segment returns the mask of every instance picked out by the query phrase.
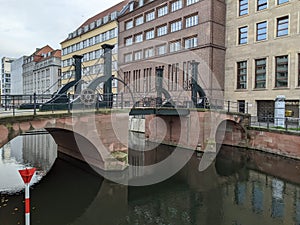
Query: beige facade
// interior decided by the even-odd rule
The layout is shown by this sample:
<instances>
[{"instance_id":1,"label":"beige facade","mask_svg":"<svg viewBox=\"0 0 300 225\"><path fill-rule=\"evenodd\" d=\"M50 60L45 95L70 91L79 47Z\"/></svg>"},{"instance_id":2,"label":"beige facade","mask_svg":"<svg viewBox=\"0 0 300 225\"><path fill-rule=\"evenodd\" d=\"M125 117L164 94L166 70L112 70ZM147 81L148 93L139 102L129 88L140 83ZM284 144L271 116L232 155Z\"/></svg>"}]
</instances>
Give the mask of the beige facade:
<instances>
[{"instance_id":1,"label":"beige facade","mask_svg":"<svg viewBox=\"0 0 300 225\"><path fill-rule=\"evenodd\" d=\"M118 18L119 24L119 57L120 69L119 73L122 79L127 83L138 98L148 97L152 98L156 98L155 79L155 73L156 67L164 67L163 75L164 81L163 87L175 98L183 102L191 101L191 64L193 60L199 63L198 70L198 83L209 98L222 98L224 83L225 39L225 1L203 0L204 1L195 0L187 0L167 1L159 0L153 1L149 0L147 1L132 1L128 11ZM120 87L119 92L127 92Z\"/></svg>"},{"instance_id":2,"label":"beige facade","mask_svg":"<svg viewBox=\"0 0 300 225\"><path fill-rule=\"evenodd\" d=\"M113 54L112 67L113 75L117 76L117 72L118 68L117 64L118 58L117 52L118 48L118 25L117 18L120 12L126 5L128 1L123 1L118 4L90 18L73 32L69 34L67 39L61 42L62 54L62 83L63 85L74 79L75 73L75 68L73 65L73 55L83 55L82 64L82 78L86 83L82 86L86 86L95 78L103 75L103 64L104 60L103 57L104 51L101 45L107 44L115 46L112 53ZM117 82L113 82L113 91L117 92Z\"/></svg>"},{"instance_id":3,"label":"beige facade","mask_svg":"<svg viewBox=\"0 0 300 225\"><path fill-rule=\"evenodd\" d=\"M226 46L225 79L225 99L230 99L233 101L248 102L249 106L249 112L254 116L259 116L263 121L263 117L274 116L274 101L278 95L284 95L286 98L286 109L293 111L294 117L299 117L300 80L299 67L300 50L299 45L300 38L299 31L300 26L299 21L299 15L300 2L296 0L267 0L261 1L239 0L227 0L226 29Z\"/></svg>"}]
</instances>

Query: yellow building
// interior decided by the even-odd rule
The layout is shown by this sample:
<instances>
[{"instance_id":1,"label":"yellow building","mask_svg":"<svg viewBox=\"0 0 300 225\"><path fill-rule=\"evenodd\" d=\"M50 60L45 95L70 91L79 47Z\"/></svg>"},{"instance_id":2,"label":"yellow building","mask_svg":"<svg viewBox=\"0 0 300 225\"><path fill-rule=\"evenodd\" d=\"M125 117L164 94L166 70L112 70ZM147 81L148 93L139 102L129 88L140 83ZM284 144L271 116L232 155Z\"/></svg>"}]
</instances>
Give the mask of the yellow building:
<instances>
[{"instance_id":1,"label":"yellow building","mask_svg":"<svg viewBox=\"0 0 300 225\"><path fill-rule=\"evenodd\" d=\"M74 80L75 74L75 68L73 65L73 55L82 55L82 78L85 82L83 88L87 86L91 80L103 75L103 57L104 51L101 46L104 44L115 45L114 49L112 51L112 69L113 75L117 76L117 71L118 67L117 63L118 59L117 57L118 29L118 25L117 18L121 10L126 6L127 2L126 0L90 18L77 29L73 32L69 34L67 39L61 42L62 56L62 85ZM113 92L117 93L117 83L114 79L113 84Z\"/></svg>"}]
</instances>

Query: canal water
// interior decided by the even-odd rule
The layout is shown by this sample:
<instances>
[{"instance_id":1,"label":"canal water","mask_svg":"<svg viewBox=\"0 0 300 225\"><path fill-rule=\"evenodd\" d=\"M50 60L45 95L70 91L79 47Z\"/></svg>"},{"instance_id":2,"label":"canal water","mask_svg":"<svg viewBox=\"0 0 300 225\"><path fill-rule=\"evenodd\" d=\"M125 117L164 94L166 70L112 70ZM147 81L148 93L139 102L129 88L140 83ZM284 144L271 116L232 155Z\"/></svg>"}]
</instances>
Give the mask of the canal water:
<instances>
[{"instance_id":1,"label":"canal water","mask_svg":"<svg viewBox=\"0 0 300 225\"><path fill-rule=\"evenodd\" d=\"M28 166L35 166L38 171L31 187L31 224L54 225L143 225L147 224L174 225L251 225L255 224L272 225L280 224L289 225L300 224L300 162L255 151L226 147L222 147L215 162L202 172L197 171L202 155L196 152L186 166L175 175L161 183L142 187L129 187L111 182L97 175L86 164L67 161L61 157L57 157L57 147L49 134L44 134L22 136L18 137L0 149L0 225L24 224L24 200L23 184L17 170ZM160 154L168 154L173 148L165 146L160 146L150 153L152 158L160 159Z\"/></svg>"}]
</instances>

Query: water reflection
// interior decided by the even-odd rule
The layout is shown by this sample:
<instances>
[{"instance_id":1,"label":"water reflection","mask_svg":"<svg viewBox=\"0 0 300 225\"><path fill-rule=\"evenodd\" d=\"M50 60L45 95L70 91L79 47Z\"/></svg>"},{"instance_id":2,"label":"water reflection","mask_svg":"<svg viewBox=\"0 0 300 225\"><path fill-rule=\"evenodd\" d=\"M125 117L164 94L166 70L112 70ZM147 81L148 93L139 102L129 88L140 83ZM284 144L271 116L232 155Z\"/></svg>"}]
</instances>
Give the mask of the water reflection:
<instances>
[{"instance_id":1,"label":"water reflection","mask_svg":"<svg viewBox=\"0 0 300 225\"><path fill-rule=\"evenodd\" d=\"M25 135L16 137L0 149L0 192L16 193L24 188L23 182L18 172L19 169L22 169L26 166L37 167L37 175L33 177L32 183L38 182L49 170L53 164L57 156L57 146L54 141L52 137L48 134L27 134Z\"/></svg>"},{"instance_id":2,"label":"water reflection","mask_svg":"<svg viewBox=\"0 0 300 225\"><path fill-rule=\"evenodd\" d=\"M245 225L262 224L267 225L300 224L300 172L299 161L248 150L230 148L223 146L219 153L215 163L202 172L197 171L202 156L196 153L184 168L166 181L153 185L141 187L129 187L111 182L95 174L86 164L68 159L66 161L59 157L49 172L38 184L34 185L31 192L32 200L32 224L54 225L64 225L68 224L77 225L143 225L147 224L196 225ZM14 151L12 145L1 150L1 172L3 164L7 165L12 161L19 162L46 169L51 165L50 161L56 156L47 152L52 145L45 142L29 140L26 145L22 140L23 151ZM173 147L157 146L151 151L139 151L152 146L147 143L142 143L142 148L138 147L140 141L138 137L134 142L135 148L130 153L129 162L134 165L149 165L163 160L172 153ZM4 200L0 205L0 224L7 225L22 223L24 219L23 212L23 195L2 195ZM143 176L145 171L139 170L127 171L136 177ZM42 152L34 150L31 156L24 146L34 146Z\"/></svg>"}]
</instances>

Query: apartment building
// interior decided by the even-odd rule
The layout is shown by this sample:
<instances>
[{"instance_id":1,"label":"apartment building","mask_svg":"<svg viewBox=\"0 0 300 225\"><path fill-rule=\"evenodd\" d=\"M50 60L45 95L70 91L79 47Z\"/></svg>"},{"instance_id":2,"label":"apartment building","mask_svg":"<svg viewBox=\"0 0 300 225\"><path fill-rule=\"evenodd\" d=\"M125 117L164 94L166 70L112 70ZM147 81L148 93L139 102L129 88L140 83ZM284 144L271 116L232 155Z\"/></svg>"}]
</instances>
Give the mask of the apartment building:
<instances>
[{"instance_id":1,"label":"apartment building","mask_svg":"<svg viewBox=\"0 0 300 225\"><path fill-rule=\"evenodd\" d=\"M299 15L300 1L296 0L227 0L226 29L226 53L225 86L225 98L240 102L240 111L244 110L243 104L248 101L249 107L249 111L252 115L260 117L260 121L265 119L262 117L274 116L274 101L277 96L281 95L285 96L286 109L293 112L294 117L299 117L300 75L300 52L299 43L300 39L299 30Z\"/></svg>"},{"instance_id":2,"label":"apartment building","mask_svg":"<svg viewBox=\"0 0 300 225\"><path fill-rule=\"evenodd\" d=\"M15 60L14 58L4 57L3 57L1 61L1 69L2 67L1 74L1 85L0 92L1 90L1 95L7 95L11 94L11 65L14 60ZM1 104L3 105L5 104L3 99L1 99Z\"/></svg>"},{"instance_id":3,"label":"apartment building","mask_svg":"<svg viewBox=\"0 0 300 225\"><path fill-rule=\"evenodd\" d=\"M67 39L61 42L62 56L62 84L65 84L74 79L75 73L75 69L73 65L73 55L83 55L82 64L82 77L85 82L84 86L88 85L88 83L97 77L103 76L103 64L104 60L103 57L104 51L101 46L105 44L113 45L115 46L112 52L112 67L113 75L117 77L118 63L118 57L117 53L118 49L118 23L116 19L126 5L128 1L123 1L118 4L90 18L86 21L73 32L69 34ZM117 92L117 82L113 81L113 92Z\"/></svg>"},{"instance_id":4,"label":"apartment building","mask_svg":"<svg viewBox=\"0 0 300 225\"><path fill-rule=\"evenodd\" d=\"M127 11L118 18L119 24L119 73L121 77L130 87L133 92L138 96L143 97L155 96L155 73L156 67L163 67L163 72L164 82L163 87L174 96L187 96L182 101L189 101L191 93L191 64L193 60L199 63L198 70L198 84L202 87L209 98L223 98L224 80L225 44L225 1L219 0L174 0L170 1L160 0L140 0L138 1L131 1ZM119 85L119 91L124 93L128 92L126 87Z\"/></svg>"},{"instance_id":5,"label":"apartment building","mask_svg":"<svg viewBox=\"0 0 300 225\"><path fill-rule=\"evenodd\" d=\"M23 93L23 76L22 78L23 70L23 64L26 58L26 56L23 56L13 61L11 65L11 94L14 95L22 95Z\"/></svg>"},{"instance_id":6,"label":"apartment building","mask_svg":"<svg viewBox=\"0 0 300 225\"><path fill-rule=\"evenodd\" d=\"M60 85L61 75L61 50L55 50L48 45L39 48L31 55L25 58L23 65L23 93L25 94L32 95L33 93L40 94L52 94L57 91Z\"/></svg>"}]
</instances>

